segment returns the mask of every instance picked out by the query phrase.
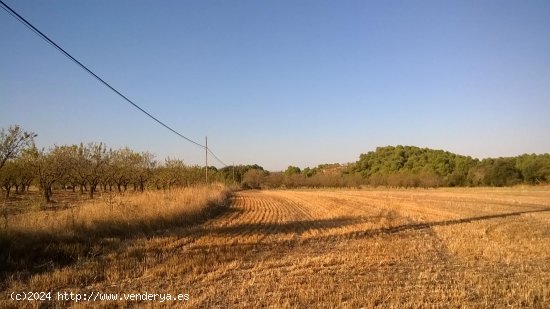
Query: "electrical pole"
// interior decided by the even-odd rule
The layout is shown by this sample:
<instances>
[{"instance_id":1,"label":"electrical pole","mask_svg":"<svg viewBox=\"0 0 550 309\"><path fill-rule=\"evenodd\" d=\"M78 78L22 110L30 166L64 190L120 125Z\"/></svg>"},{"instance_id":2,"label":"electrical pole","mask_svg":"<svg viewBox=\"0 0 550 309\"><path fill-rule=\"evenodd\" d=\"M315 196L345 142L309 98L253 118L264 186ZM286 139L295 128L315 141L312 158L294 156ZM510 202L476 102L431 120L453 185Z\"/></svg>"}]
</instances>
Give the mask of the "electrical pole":
<instances>
[{"instance_id":1,"label":"electrical pole","mask_svg":"<svg viewBox=\"0 0 550 309\"><path fill-rule=\"evenodd\" d=\"M206 184L208 184L208 146L207 137L206 135L205 152L206 161L205 170L206 180Z\"/></svg>"},{"instance_id":2,"label":"electrical pole","mask_svg":"<svg viewBox=\"0 0 550 309\"><path fill-rule=\"evenodd\" d=\"M235 182L235 165L233 160L232 169L233 181L233 185Z\"/></svg>"}]
</instances>

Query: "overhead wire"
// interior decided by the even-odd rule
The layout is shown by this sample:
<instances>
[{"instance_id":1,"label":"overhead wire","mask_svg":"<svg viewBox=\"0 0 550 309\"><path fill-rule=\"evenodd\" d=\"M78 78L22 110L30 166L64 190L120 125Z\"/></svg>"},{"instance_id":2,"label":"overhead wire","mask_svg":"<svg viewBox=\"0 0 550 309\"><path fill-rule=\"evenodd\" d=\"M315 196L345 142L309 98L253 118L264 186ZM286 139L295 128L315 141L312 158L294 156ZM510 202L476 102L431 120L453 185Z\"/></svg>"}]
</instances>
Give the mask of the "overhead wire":
<instances>
[{"instance_id":1,"label":"overhead wire","mask_svg":"<svg viewBox=\"0 0 550 309\"><path fill-rule=\"evenodd\" d=\"M220 163L225 166L227 166L227 164L226 164L220 159L216 156L210 148L207 149L208 153L209 153Z\"/></svg>"},{"instance_id":2,"label":"overhead wire","mask_svg":"<svg viewBox=\"0 0 550 309\"><path fill-rule=\"evenodd\" d=\"M203 149L205 149L220 163L225 166L228 166L221 160L207 147L187 137L166 124L138 105L108 83L96 74L57 44L23 17L1 0L0 1L1 7L13 17L26 26L30 30L53 47L56 49L91 75L134 107L173 133L191 143Z\"/></svg>"}]
</instances>

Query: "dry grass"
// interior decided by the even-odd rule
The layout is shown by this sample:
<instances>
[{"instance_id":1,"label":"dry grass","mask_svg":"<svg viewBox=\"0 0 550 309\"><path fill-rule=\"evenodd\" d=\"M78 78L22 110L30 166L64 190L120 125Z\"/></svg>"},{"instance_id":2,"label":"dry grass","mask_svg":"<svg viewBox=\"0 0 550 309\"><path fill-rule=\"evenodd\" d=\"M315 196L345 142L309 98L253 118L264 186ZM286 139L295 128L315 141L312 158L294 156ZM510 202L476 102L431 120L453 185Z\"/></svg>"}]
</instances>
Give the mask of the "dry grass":
<instances>
[{"instance_id":1,"label":"dry grass","mask_svg":"<svg viewBox=\"0 0 550 309\"><path fill-rule=\"evenodd\" d=\"M147 232L169 227L174 223L194 221L197 216L201 216L208 205L223 203L225 196L224 187L198 187L177 189L169 191L146 191L142 194L108 195L99 201L89 200L76 207L68 207L62 210L52 211L29 212L11 216L3 226L8 233L25 233L61 235L67 237L84 234L95 236L115 236L137 232Z\"/></svg>"},{"instance_id":2,"label":"dry grass","mask_svg":"<svg viewBox=\"0 0 550 309\"><path fill-rule=\"evenodd\" d=\"M171 228L199 223L220 211L220 205L224 204L228 196L227 190L222 186L184 188L168 191L147 191L141 194L136 193L123 195L105 194L102 199L84 201L76 204L72 195L68 200L72 203L64 202L57 206L45 208L38 206L31 206L26 210L6 216L0 230L0 242L2 249L0 257L6 270L31 269L31 272L44 267L51 268L59 265L68 264L88 256L102 254L104 242L116 242L123 238L144 237L162 233Z\"/></svg>"},{"instance_id":3,"label":"dry grass","mask_svg":"<svg viewBox=\"0 0 550 309\"><path fill-rule=\"evenodd\" d=\"M229 208L221 215L200 225L172 228L151 236L117 240L104 239L97 245L104 251L63 267L56 267L25 277L12 276L5 281L4 291L24 290L127 293L131 292L188 293L191 301L184 303L177 302L165 304L171 306L219 308L236 307L339 307L348 308L371 307L524 307L547 308L550 304L550 189L542 186L498 189L377 190L322 190L250 191L236 193ZM61 302L52 304L56 306L102 306L106 308L133 305L137 303L113 302L83 303ZM160 304L141 302L141 305L156 306ZM0 306L15 303L0 300Z\"/></svg>"}]
</instances>

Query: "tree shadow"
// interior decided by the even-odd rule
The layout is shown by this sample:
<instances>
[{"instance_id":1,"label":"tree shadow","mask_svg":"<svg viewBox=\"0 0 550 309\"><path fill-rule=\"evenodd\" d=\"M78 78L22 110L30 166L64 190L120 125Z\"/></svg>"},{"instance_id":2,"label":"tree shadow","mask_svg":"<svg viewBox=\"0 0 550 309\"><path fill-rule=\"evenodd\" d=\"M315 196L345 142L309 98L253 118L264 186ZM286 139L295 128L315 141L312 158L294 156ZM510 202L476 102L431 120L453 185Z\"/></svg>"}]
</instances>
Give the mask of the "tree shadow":
<instances>
[{"instance_id":1,"label":"tree shadow","mask_svg":"<svg viewBox=\"0 0 550 309\"><path fill-rule=\"evenodd\" d=\"M292 248L303 245L328 243L341 241L365 239L383 235L391 235L411 231L430 229L439 226L449 226L467 223L517 216L534 213L550 212L550 208L539 209L473 217L449 220L429 222L412 223L394 226L377 228L364 230L359 230L333 235L321 235L304 238L295 238L278 241L271 239L267 242L245 243L236 243L217 245L205 245L195 246L189 249L194 252L199 251L207 251L219 249L225 250L230 249L244 252L262 250L273 250L273 248ZM314 220L294 221L285 223L267 224L248 224L217 228L203 231L206 234L215 234L228 236L249 235L249 233L244 233L239 229L248 228L255 233L267 234L286 233L287 228L294 228L297 235L309 230L316 229L320 230L340 227L375 220L378 216L373 217L342 217L325 220Z\"/></svg>"},{"instance_id":2,"label":"tree shadow","mask_svg":"<svg viewBox=\"0 0 550 309\"><path fill-rule=\"evenodd\" d=\"M213 227L206 228L202 230L202 234L226 236L245 235L261 234L265 235L284 234L292 233L301 234L309 230L322 230L342 227L344 226L367 222L375 219L377 217L336 217L336 218L309 220L301 220L282 222L268 222L248 223L225 226Z\"/></svg>"},{"instance_id":3,"label":"tree shadow","mask_svg":"<svg viewBox=\"0 0 550 309\"><path fill-rule=\"evenodd\" d=\"M500 214L488 215L473 217L449 220L431 222L421 223L416 223L408 224L392 227L388 227L365 231L359 232L364 234L365 236L381 234L391 234L403 232L409 230L416 230L427 229L438 226L447 226L460 224L501 218L505 218L515 216L519 216L525 214L535 213L546 212L550 211L550 208L546 208L534 210L522 211Z\"/></svg>"},{"instance_id":4,"label":"tree shadow","mask_svg":"<svg viewBox=\"0 0 550 309\"><path fill-rule=\"evenodd\" d=\"M447 226L523 215L532 213L549 212L550 208L546 208L431 222L420 222L362 230L356 230L335 235L323 235L323 231L368 222L376 222L388 216L384 214L365 217L351 217L351 216L312 220L299 220L283 222L261 222L219 226L201 224L209 220L225 215L239 216L246 211L235 207L230 207L232 198L228 198L226 205L209 205L205 211L196 217L190 218L175 217L170 219L160 219L143 224L136 222L129 225L117 226L110 222L98 223L88 227L76 227L74 233L65 235L55 235L51 233L30 231L7 235L0 235L0 283L13 272L26 277L59 267L73 264L83 258L91 258L121 249L123 244L120 240L157 236L191 237L195 240L208 235L224 236L238 240L239 236L254 235L265 236L283 234L294 234L298 236L282 240L271 239L254 243L240 243L193 245L188 248L187 252L205 252L213 249L228 250L249 254L255 250L273 250L280 252L298 246L316 243L346 241L432 228L438 226ZM321 234L310 237L298 237L313 229ZM113 241L108 238L115 238L119 241ZM102 250L97 252L98 245Z\"/></svg>"}]
</instances>

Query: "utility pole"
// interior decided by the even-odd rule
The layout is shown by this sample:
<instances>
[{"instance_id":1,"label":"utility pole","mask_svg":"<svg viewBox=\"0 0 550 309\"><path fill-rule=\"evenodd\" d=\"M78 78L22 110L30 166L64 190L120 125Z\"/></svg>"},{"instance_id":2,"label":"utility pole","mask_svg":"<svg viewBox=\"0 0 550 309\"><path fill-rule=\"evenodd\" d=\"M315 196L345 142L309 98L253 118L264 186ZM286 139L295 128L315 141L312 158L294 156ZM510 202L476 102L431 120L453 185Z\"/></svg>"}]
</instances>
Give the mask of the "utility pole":
<instances>
[{"instance_id":1,"label":"utility pole","mask_svg":"<svg viewBox=\"0 0 550 309\"><path fill-rule=\"evenodd\" d=\"M206 135L205 152L206 161L205 170L206 180L206 184L208 184L208 144L207 137Z\"/></svg>"},{"instance_id":2,"label":"utility pole","mask_svg":"<svg viewBox=\"0 0 550 309\"><path fill-rule=\"evenodd\" d=\"M235 182L235 165L233 160L232 167L232 171L233 181L233 185Z\"/></svg>"}]
</instances>

